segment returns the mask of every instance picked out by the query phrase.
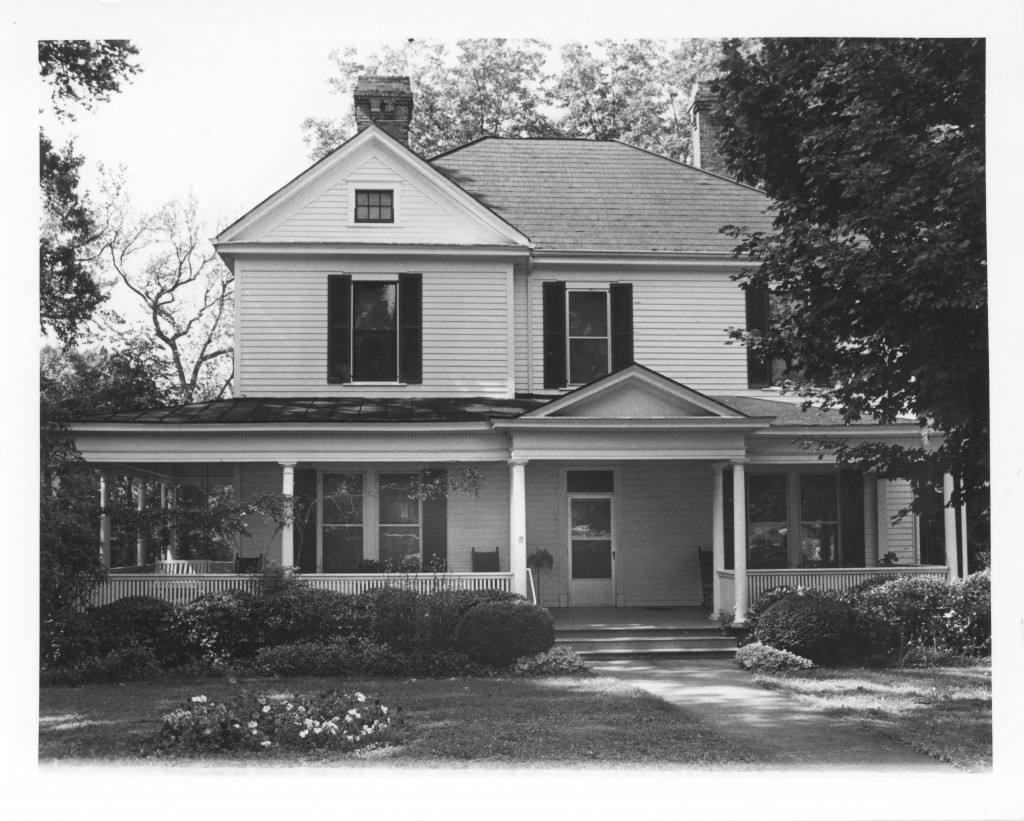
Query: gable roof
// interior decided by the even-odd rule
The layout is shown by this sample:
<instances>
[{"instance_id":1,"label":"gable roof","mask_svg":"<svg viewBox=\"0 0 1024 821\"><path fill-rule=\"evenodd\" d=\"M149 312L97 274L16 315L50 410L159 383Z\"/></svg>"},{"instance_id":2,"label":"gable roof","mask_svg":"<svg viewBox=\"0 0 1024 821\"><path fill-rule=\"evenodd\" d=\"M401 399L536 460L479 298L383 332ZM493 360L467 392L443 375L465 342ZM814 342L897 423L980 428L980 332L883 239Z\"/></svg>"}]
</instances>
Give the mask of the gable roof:
<instances>
[{"instance_id":1,"label":"gable roof","mask_svg":"<svg viewBox=\"0 0 1024 821\"><path fill-rule=\"evenodd\" d=\"M751 230L770 231L769 199L762 191L621 142L553 138L519 139L486 137L432 158L429 163L502 218L533 239L536 249L569 251L600 250L697 254L730 254L737 241L719 232L724 225L739 225Z\"/></svg>"}]
</instances>

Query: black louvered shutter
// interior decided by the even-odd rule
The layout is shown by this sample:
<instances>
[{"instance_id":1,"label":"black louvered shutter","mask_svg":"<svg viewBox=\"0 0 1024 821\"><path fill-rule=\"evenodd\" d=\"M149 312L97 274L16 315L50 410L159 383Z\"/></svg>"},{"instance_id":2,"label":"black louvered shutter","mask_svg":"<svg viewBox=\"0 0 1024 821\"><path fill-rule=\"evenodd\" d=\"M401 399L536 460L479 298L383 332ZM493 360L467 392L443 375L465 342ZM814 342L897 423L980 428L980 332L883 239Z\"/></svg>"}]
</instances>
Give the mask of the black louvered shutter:
<instances>
[{"instance_id":1,"label":"black louvered shutter","mask_svg":"<svg viewBox=\"0 0 1024 821\"><path fill-rule=\"evenodd\" d=\"M302 573L317 573L317 534L318 524L316 500L317 496L317 472L312 469L296 469L294 476L295 513L297 517L294 527L295 562Z\"/></svg>"},{"instance_id":2,"label":"black louvered shutter","mask_svg":"<svg viewBox=\"0 0 1024 821\"><path fill-rule=\"evenodd\" d=\"M839 473L840 483L840 536L843 566L861 568L865 567L863 473L852 470L844 470Z\"/></svg>"},{"instance_id":3,"label":"black louvered shutter","mask_svg":"<svg viewBox=\"0 0 1024 821\"><path fill-rule=\"evenodd\" d=\"M400 274L399 279L399 336L398 340L399 358L399 381L408 384L422 384L422 274Z\"/></svg>"},{"instance_id":4,"label":"black louvered shutter","mask_svg":"<svg viewBox=\"0 0 1024 821\"><path fill-rule=\"evenodd\" d=\"M624 283L614 283L610 287L611 340L612 350L611 360L613 372L621 370L632 364L634 359L633 338L633 291L632 284Z\"/></svg>"},{"instance_id":5,"label":"black louvered shutter","mask_svg":"<svg viewBox=\"0 0 1024 821\"><path fill-rule=\"evenodd\" d=\"M561 388L567 385L566 364L566 287L564 282L543 282L543 342L544 388Z\"/></svg>"},{"instance_id":6,"label":"black louvered shutter","mask_svg":"<svg viewBox=\"0 0 1024 821\"><path fill-rule=\"evenodd\" d=\"M328 277L328 365L327 382L333 384L352 382L351 366L351 277L347 275L333 275Z\"/></svg>"},{"instance_id":7,"label":"black louvered shutter","mask_svg":"<svg viewBox=\"0 0 1024 821\"><path fill-rule=\"evenodd\" d=\"M733 570L735 566L735 547L733 513L734 508L733 499L733 473L731 469L723 470L723 519L724 547L724 569Z\"/></svg>"},{"instance_id":8,"label":"black louvered shutter","mask_svg":"<svg viewBox=\"0 0 1024 821\"><path fill-rule=\"evenodd\" d=\"M746 330L766 332L768 328L768 291L761 288L750 288L745 291L746 299ZM748 388L769 387L771 382L770 360L759 353L747 348Z\"/></svg>"},{"instance_id":9,"label":"black louvered shutter","mask_svg":"<svg viewBox=\"0 0 1024 821\"><path fill-rule=\"evenodd\" d=\"M447 497L443 492L433 498L425 499L422 504L423 552L423 566L425 570L447 571ZM425 471L424 477L425 481L438 482L444 488L448 473L443 470Z\"/></svg>"}]
</instances>

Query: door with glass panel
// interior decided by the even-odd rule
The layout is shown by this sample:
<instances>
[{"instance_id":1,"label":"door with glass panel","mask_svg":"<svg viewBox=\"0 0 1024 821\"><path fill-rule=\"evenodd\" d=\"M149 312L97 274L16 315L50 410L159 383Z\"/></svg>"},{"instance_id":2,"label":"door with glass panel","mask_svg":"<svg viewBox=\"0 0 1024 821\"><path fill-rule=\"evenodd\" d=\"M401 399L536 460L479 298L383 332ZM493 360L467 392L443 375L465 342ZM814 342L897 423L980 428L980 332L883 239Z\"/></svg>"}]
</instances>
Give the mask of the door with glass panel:
<instances>
[{"instance_id":1,"label":"door with glass panel","mask_svg":"<svg viewBox=\"0 0 1024 821\"><path fill-rule=\"evenodd\" d=\"M574 606L615 606L614 588L615 550L613 531L613 501L611 497L576 496L570 495L568 501L569 534L568 539L569 593L570 603Z\"/></svg>"}]
</instances>

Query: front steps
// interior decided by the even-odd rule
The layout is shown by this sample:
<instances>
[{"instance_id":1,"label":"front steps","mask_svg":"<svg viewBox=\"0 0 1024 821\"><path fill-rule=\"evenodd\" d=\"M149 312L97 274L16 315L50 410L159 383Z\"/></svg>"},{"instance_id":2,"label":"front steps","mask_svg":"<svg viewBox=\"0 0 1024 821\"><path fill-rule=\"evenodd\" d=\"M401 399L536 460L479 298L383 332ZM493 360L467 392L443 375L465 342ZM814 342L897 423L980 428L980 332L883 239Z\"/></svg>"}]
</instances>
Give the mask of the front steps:
<instances>
[{"instance_id":1,"label":"front steps","mask_svg":"<svg viewBox=\"0 0 1024 821\"><path fill-rule=\"evenodd\" d=\"M633 626L623 627L607 626L599 628L565 628L556 630L556 646L564 646L573 650L586 660L599 660L633 658L657 658L730 659L734 657L738 645L735 637L724 636L717 627L679 628Z\"/></svg>"}]
</instances>

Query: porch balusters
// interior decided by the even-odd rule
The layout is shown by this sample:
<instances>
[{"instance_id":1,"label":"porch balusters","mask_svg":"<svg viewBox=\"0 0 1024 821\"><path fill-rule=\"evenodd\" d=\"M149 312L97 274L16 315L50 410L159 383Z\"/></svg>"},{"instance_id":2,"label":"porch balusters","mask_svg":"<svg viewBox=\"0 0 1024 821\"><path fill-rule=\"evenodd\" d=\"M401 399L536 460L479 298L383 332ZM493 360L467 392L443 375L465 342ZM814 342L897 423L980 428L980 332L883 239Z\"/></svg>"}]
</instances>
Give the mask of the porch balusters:
<instances>
[{"instance_id":1,"label":"porch balusters","mask_svg":"<svg viewBox=\"0 0 1024 821\"><path fill-rule=\"evenodd\" d=\"M148 539L141 527L137 539L137 552L136 565L141 567L147 564L148 560ZM137 499L137 509L140 514L144 512L147 504L147 491L144 479L136 479L134 482Z\"/></svg>"},{"instance_id":2,"label":"porch balusters","mask_svg":"<svg viewBox=\"0 0 1024 821\"><path fill-rule=\"evenodd\" d=\"M110 488L111 476L109 470L100 470L100 506L102 510L100 525L101 561L104 568L109 570L111 566L111 522L108 510L110 499Z\"/></svg>"},{"instance_id":3,"label":"porch balusters","mask_svg":"<svg viewBox=\"0 0 1024 821\"><path fill-rule=\"evenodd\" d=\"M526 532L525 460L510 459L510 569L513 575L513 592L527 596Z\"/></svg>"},{"instance_id":4,"label":"porch balusters","mask_svg":"<svg viewBox=\"0 0 1024 821\"><path fill-rule=\"evenodd\" d=\"M286 568L294 566L294 526L289 514L281 532L281 565ZM290 497L294 495L294 476L295 462L281 462L283 479L282 493ZM291 506L289 502L287 513L291 514Z\"/></svg>"},{"instance_id":5,"label":"porch balusters","mask_svg":"<svg viewBox=\"0 0 1024 821\"><path fill-rule=\"evenodd\" d=\"M735 609L734 626L745 626L749 602L747 571L746 507L745 494L745 473L743 460L736 460L732 462L733 480L733 507L735 590Z\"/></svg>"},{"instance_id":6,"label":"porch balusters","mask_svg":"<svg viewBox=\"0 0 1024 821\"><path fill-rule=\"evenodd\" d=\"M712 540L713 562L713 601L712 612L709 617L710 620L717 621L723 608L721 582L719 574L725 567L724 559L725 543L723 470L725 466L723 462L711 464L713 475L713 506L712 513L713 523Z\"/></svg>"}]
</instances>

